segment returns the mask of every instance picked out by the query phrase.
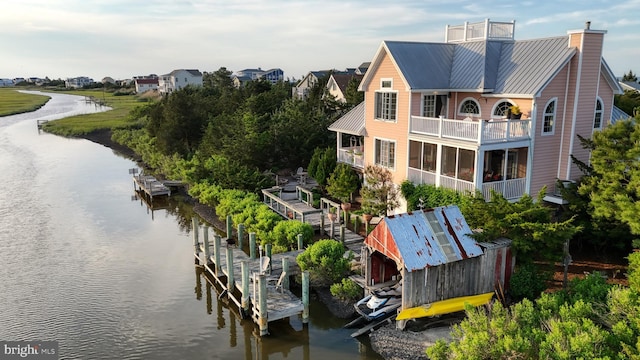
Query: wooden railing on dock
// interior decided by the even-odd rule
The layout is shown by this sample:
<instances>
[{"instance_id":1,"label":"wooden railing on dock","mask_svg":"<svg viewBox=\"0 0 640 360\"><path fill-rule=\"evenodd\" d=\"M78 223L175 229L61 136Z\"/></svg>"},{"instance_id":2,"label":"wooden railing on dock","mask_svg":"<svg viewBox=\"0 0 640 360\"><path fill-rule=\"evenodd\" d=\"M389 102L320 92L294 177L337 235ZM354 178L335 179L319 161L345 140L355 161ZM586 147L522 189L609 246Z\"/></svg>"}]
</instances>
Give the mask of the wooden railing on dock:
<instances>
[{"instance_id":1,"label":"wooden railing on dock","mask_svg":"<svg viewBox=\"0 0 640 360\"><path fill-rule=\"evenodd\" d=\"M155 196L167 195L171 195L171 190L161 182L156 179L155 177L146 175L134 175L133 179L138 188L152 198Z\"/></svg>"},{"instance_id":2,"label":"wooden railing on dock","mask_svg":"<svg viewBox=\"0 0 640 360\"><path fill-rule=\"evenodd\" d=\"M316 227L320 225L320 218L323 212L322 209L316 209L309 205L307 199L302 200L302 194L311 193L306 190L297 186L296 190L298 198L294 200L285 200L281 198L282 190L281 186L262 190L264 201L271 209L285 218L294 220L298 220L302 222L306 222Z\"/></svg>"},{"instance_id":3,"label":"wooden railing on dock","mask_svg":"<svg viewBox=\"0 0 640 360\"><path fill-rule=\"evenodd\" d=\"M271 244L267 245L265 255L260 250L260 256L256 256L256 243L255 234L250 234L250 256L236 246L241 244L241 238L232 241L227 237L224 242L219 235L214 235L213 245L209 241L209 229L205 225L202 242L200 242L200 227L195 217L192 225L196 264L203 266L205 271L224 290L220 296L226 295L241 311L243 316L250 314L255 323L259 325L261 337L268 334L268 322L287 318L298 314L302 314L302 322L307 324L309 315L309 272L302 272L302 300L295 296L289 289L289 277L301 272L294 259L302 252L302 237L298 241L299 250L271 255ZM240 280L236 280L237 274L241 274ZM227 235L232 236L229 230Z\"/></svg>"}]
</instances>

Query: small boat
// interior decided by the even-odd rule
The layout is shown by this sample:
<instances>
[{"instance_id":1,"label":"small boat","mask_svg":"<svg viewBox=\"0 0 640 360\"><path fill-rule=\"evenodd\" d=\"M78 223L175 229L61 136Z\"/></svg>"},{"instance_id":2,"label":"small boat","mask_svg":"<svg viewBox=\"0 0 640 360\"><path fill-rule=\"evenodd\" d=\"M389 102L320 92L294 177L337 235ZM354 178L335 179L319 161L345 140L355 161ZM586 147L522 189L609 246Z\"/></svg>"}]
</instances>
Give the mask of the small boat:
<instances>
[{"instance_id":1,"label":"small boat","mask_svg":"<svg viewBox=\"0 0 640 360\"><path fill-rule=\"evenodd\" d=\"M479 306L489 303L494 294L493 292L483 294L453 298L435 302L415 307L405 309L400 312L396 318L397 321L431 316L435 316L447 314L464 310L466 304L473 306Z\"/></svg>"},{"instance_id":2,"label":"small boat","mask_svg":"<svg viewBox=\"0 0 640 360\"><path fill-rule=\"evenodd\" d=\"M395 314L397 309L402 305L402 297L401 284L399 283L394 286L389 288L377 290L358 301L354 306L358 314L367 321L371 321L389 316Z\"/></svg>"}]
</instances>

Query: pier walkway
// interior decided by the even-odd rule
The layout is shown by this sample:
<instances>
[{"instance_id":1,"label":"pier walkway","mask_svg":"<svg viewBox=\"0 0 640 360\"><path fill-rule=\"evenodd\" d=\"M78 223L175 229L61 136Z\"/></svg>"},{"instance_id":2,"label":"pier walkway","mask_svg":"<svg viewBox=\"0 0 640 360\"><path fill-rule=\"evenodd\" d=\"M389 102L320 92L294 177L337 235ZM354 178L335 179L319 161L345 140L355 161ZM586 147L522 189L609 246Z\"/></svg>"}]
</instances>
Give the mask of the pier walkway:
<instances>
[{"instance_id":1,"label":"pier walkway","mask_svg":"<svg viewBox=\"0 0 640 360\"><path fill-rule=\"evenodd\" d=\"M242 316L250 315L254 322L259 325L261 337L268 334L268 322L284 319L301 313L303 323L308 323L309 307L309 272L302 272L302 300L289 290L289 281L291 276L300 274L300 269L295 260L301 249L284 253L271 254L271 248L268 244L263 255L261 247L258 255L257 251L255 236L251 236L249 241L250 255L246 254L242 249L242 239L222 238L216 234L211 244L209 240L209 228L204 226L201 242L199 222L194 217L193 224L193 231L196 265L203 266L205 272L222 290L220 297L227 296L241 311ZM298 246L301 248L301 238Z\"/></svg>"},{"instance_id":2,"label":"pier walkway","mask_svg":"<svg viewBox=\"0 0 640 360\"><path fill-rule=\"evenodd\" d=\"M305 188L300 186L295 186L295 193L283 191L283 187L277 186L271 188L262 190L263 198L263 202L267 205L275 212L287 219L294 220L298 220L309 224L322 235L342 242L348 249L352 251L357 259L359 258L364 237L348 229L340 223L344 213L339 204L330 200L323 198L320 199L320 209L312 207L314 194ZM328 220L327 215L330 211L335 211L338 220L331 222Z\"/></svg>"},{"instance_id":3,"label":"pier walkway","mask_svg":"<svg viewBox=\"0 0 640 360\"><path fill-rule=\"evenodd\" d=\"M153 176L139 174L141 175L133 175L133 179L135 184L138 188L138 190L143 192L147 194L152 200L154 196L171 195L171 189Z\"/></svg>"}]
</instances>

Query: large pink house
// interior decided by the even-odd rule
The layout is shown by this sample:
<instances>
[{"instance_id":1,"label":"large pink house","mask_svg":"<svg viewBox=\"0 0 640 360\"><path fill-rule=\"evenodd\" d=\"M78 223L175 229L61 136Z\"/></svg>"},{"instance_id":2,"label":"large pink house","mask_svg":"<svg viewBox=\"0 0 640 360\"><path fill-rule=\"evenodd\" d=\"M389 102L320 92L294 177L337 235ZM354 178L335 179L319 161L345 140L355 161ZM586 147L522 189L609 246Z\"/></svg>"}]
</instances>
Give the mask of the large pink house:
<instances>
[{"instance_id":1,"label":"large pink house","mask_svg":"<svg viewBox=\"0 0 640 360\"><path fill-rule=\"evenodd\" d=\"M389 168L397 185L408 179L417 184L426 183L463 191L481 190L487 199L493 189L509 199L517 199L526 193L536 195L545 185L549 196L545 200L561 202L555 191L557 180L576 180L582 175L571 159L571 155L587 163L590 153L582 148L577 136L589 137L611 121L614 94L622 92L615 77L602 57L605 30L591 30L589 21L584 29L571 31L565 36L526 40L513 40L515 22L487 21L447 27L445 43L383 41L360 85L366 100L329 127L337 133L338 161L352 164L357 170L373 164Z\"/></svg>"}]
</instances>

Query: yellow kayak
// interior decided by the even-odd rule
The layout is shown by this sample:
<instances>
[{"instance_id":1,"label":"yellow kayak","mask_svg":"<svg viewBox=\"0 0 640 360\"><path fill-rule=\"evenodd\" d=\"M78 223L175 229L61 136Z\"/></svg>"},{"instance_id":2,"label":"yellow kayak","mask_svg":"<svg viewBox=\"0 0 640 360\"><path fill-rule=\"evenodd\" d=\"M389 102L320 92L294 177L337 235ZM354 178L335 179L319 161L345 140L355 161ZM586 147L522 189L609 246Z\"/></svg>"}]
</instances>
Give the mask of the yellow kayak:
<instances>
[{"instance_id":1,"label":"yellow kayak","mask_svg":"<svg viewBox=\"0 0 640 360\"><path fill-rule=\"evenodd\" d=\"M401 311L396 318L396 320L404 320L424 317L441 315L464 310L466 304L477 306L487 304L491 299L494 293L487 293L478 295L461 297L448 299L407 309Z\"/></svg>"}]
</instances>

